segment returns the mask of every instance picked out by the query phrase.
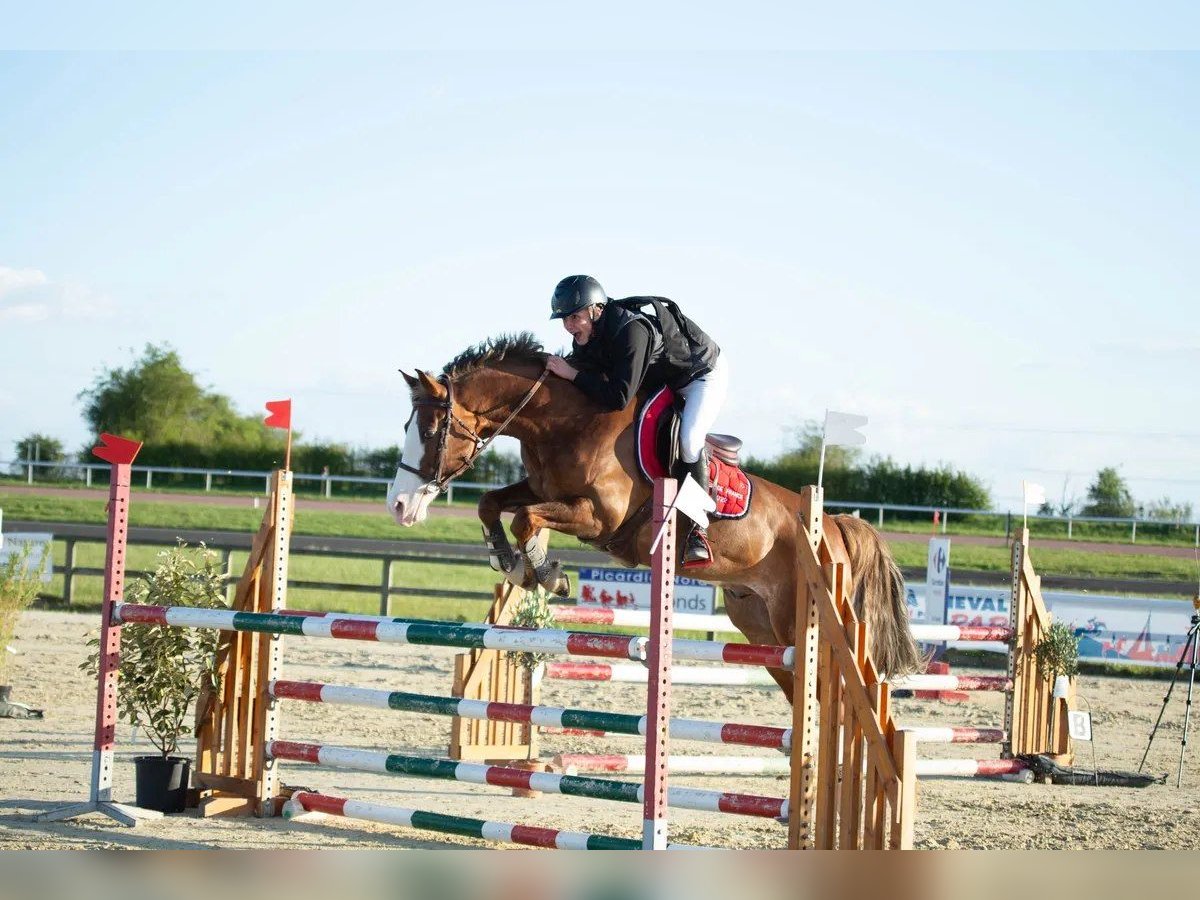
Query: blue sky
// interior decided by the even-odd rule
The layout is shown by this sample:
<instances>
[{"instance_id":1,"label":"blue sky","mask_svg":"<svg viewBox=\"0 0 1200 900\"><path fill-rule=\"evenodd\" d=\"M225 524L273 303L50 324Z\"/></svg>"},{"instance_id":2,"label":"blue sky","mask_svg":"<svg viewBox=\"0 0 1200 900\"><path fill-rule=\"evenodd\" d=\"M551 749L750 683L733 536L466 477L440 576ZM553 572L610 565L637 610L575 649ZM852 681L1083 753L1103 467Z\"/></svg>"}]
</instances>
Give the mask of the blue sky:
<instances>
[{"instance_id":1,"label":"blue sky","mask_svg":"<svg viewBox=\"0 0 1200 900\"><path fill-rule=\"evenodd\" d=\"M203 380L251 413L270 397L295 396L297 425L309 436L380 446L398 440L408 406L396 367L437 368L466 345L496 332L530 328L556 349L566 336L545 318L552 285L565 274L591 272L616 296L653 292L676 298L724 347L732 366L732 393L719 427L741 434L757 456L779 452L791 427L833 408L870 415L868 449L914 465L947 462L981 476L1002 508L1015 505L1021 477L1081 496L1098 467L1118 464L1140 500L1166 495L1200 505L1195 388L1200 353L1197 94L1200 59L1195 53L802 51L483 50L477 30L461 47L377 52L0 52L0 459L29 431L49 432L76 447L86 436L75 395L102 369L126 363L145 342L171 342ZM42 46L76 46L70 35Z\"/></svg>"}]
</instances>

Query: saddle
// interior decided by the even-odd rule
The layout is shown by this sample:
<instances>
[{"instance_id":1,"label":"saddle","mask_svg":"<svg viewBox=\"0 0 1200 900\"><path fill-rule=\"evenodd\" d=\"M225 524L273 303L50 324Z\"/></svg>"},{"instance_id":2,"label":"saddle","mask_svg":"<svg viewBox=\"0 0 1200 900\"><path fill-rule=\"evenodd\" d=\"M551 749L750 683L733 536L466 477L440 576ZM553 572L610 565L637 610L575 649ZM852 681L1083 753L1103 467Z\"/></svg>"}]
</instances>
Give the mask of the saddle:
<instances>
[{"instance_id":1,"label":"saddle","mask_svg":"<svg viewBox=\"0 0 1200 900\"><path fill-rule=\"evenodd\" d=\"M636 421L635 454L641 474L649 481L669 476L679 458L679 443L681 398L668 387L663 387L643 404ZM752 484L740 467L739 454L743 441L732 435L709 433L706 439L711 494L718 507L713 518L739 519L748 514L751 500Z\"/></svg>"}]
</instances>

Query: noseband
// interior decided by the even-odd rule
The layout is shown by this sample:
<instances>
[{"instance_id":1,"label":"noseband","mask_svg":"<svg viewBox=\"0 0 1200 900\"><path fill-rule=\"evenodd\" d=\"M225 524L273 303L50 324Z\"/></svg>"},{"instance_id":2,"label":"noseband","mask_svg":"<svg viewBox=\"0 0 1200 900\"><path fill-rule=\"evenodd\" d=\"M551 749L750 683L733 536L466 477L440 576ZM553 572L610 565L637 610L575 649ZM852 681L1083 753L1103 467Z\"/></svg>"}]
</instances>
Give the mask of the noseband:
<instances>
[{"instance_id":1,"label":"noseband","mask_svg":"<svg viewBox=\"0 0 1200 900\"><path fill-rule=\"evenodd\" d=\"M407 431L417 413L417 407L425 406L443 409L445 415L438 430L437 465L434 480L429 484L440 492L452 480L473 466L479 457L495 439L499 437L528 403L550 374L547 368L542 373L504 421L489 438L482 438L454 413L453 382L445 373L437 380L446 386L446 399L413 399L413 413L405 427ZM452 422L476 445L473 453L454 471L447 475L443 474L447 447ZM419 468L406 464L401 457L399 468L424 478Z\"/></svg>"}]
</instances>

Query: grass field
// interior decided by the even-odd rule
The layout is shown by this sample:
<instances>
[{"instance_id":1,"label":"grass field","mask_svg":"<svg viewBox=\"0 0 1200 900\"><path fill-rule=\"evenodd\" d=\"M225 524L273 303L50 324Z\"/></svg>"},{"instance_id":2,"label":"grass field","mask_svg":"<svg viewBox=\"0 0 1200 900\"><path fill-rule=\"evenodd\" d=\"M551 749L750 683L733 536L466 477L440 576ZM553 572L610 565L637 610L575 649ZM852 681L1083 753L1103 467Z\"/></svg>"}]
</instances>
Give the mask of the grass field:
<instances>
[{"instance_id":1,"label":"grass field","mask_svg":"<svg viewBox=\"0 0 1200 900\"><path fill-rule=\"evenodd\" d=\"M479 524L471 518L433 517L416 529L400 529L374 504L364 504L362 512L334 512L307 507L297 514L295 533L312 535L479 544ZM291 600L292 607L376 613L379 607L380 561L292 555L290 575L295 580L356 584L364 588L363 592L295 589ZM1039 549L1034 537L1034 562L1043 574L1150 579L1189 580L1196 577L1196 563L1191 559L1064 550ZM131 525L202 530L256 531L263 511L252 507L249 497L245 509L189 503L132 503ZM395 563L392 583L418 593L421 589L467 591L489 597L497 577L484 566L462 566L432 563ZM6 519L101 524L105 521L104 500L45 497L0 492L0 504ZM392 597L392 614L475 620L481 618L488 602L417 595ZM1005 547L984 547L961 544L953 549L953 564L956 569L1001 572L1009 570L1009 553ZM927 552L924 544L892 543L892 550L901 567L924 567ZM75 603L86 606L98 603L102 591L99 577L78 576L74 588ZM76 565L100 568L103 564L103 544L78 544ZM154 564L157 548L132 546L128 564L131 570L150 569ZM578 548L583 546L572 538L553 534L552 547ZM57 575L45 591L50 596L62 597L62 575ZM236 552L231 559L232 572L240 572L246 557ZM62 541L56 541L55 557L61 564L66 550Z\"/></svg>"},{"instance_id":2,"label":"grass field","mask_svg":"<svg viewBox=\"0 0 1200 900\"><path fill-rule=\"evenodd\" d=\"M1197 524L1177 524L1141 521L1137 528L1137 543L1152 545L1193 546L1200 538ZM1007 520L1003 514L972 516L953 514L948 519L948 534L1003 536L1016 519ZM1131 543L1131 526L1127 523L1114 523L1074 521L1070 527L1071 535L1075 540L1120 543ZM341 503L360 502L366 511L380 503L384 493L382 485L335 483L331 486L332 499ZM211 496L244 497L249 500L263 493L263 482L256 478L241 477L230 480L215 476ZM204 491L203 476L159 476L154 479L152 490L156 493L196 495ZM883 530L925 534L930 526L929 516L923 514L888 512L883 523ZM1068 539L1067 522L1033 518L1029 523L1033 537ZM315 501L324 499L324 483L297 480L293 488L298 496ZM455 487L453 507L473 508L481 491ZM74 480L37 480L35 484L48 487L83 489L84 483ZM25 486L24 476L0 475L0 497L8 484ZM144 476L137 472L133 488L134 496L144 487ZM861 514L874 525L879 525L875 510L865 509ZM103 487L102 476L97 476L93 487ZM848 512L840 507L830 507L831 512ZM444 498L439 498L437 505L445 505Z\"/></svg>"}]
</instances>

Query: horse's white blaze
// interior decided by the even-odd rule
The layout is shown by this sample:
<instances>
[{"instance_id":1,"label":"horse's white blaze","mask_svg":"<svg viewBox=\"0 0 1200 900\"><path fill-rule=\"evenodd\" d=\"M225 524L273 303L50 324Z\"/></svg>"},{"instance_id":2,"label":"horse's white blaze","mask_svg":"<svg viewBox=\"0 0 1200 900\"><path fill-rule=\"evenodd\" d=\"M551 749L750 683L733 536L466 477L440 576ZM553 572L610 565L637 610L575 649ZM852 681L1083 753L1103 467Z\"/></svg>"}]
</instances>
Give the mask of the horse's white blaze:
<instances>
[{"instance_id":1,"label":"horse's white blaze","mask_svg":"<svg viewBox=\"0 0 1200 900\"><path fill-rule=\"evenodd\" d=\"M400 526L411 526L426 520L429 505L438 494L439 490L416 474L399 467L387 496L388 509ZM425 451L416 416L408 424L402 456L403 463L418 469Z\"/></svg>"}]
</instances>

